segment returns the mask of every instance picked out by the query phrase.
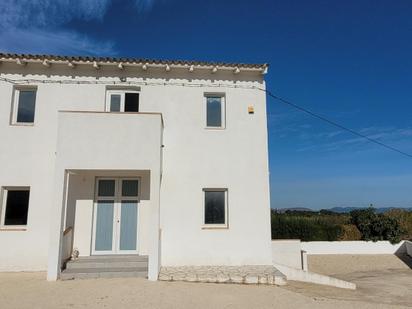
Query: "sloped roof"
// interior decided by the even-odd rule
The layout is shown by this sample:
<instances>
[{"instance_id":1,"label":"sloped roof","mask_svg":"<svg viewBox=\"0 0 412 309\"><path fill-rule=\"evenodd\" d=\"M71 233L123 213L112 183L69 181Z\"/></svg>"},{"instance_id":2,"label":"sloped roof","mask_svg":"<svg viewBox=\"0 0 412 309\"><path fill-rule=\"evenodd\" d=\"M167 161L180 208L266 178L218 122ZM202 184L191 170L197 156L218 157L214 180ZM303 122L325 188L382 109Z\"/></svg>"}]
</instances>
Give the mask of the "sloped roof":
<instances>
[{"instance_id":1,"label":"sloped roof","mask_svg":"<svg viewBox=\"0 0 412 309\"><path fill-rule=\"evenodd\" d=\"M16 60L32 62L41 62L45 61L52 62L63 62L79 64L93 63L102 64L102 65L107 64L142 65L163 65L176 66L212 67L227 69L259 70L266 71L269 65L265 63L261 64L245 63L219 62L204 61L182 60L161 60L157 59L135 58L113 57L76 56L49 55L45 54L26 54L4 53L0 53L0 61L5 61Z\"/></svg>"}]
</instances>

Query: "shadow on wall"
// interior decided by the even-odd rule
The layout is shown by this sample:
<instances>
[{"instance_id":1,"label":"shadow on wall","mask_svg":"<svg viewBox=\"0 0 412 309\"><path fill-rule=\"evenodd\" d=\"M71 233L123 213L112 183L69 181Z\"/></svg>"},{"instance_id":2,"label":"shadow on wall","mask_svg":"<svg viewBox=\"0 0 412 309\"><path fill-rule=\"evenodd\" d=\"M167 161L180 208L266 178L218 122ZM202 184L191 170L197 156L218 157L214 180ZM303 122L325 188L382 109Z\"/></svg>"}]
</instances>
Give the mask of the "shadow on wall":
<instances>
[{"instance_id":1,"label":"shadow on wall","mask_svg":"<svg viewBox=\"0 0 412 309\"><path fill-rule=\"evenodd\" d=\"M80 171L70 176L67 198L66 217L65 228L70 227L74 227L75 225L76 208L82 205L85 207L93 207L95 195L95 186L97 177L140 177L141 181L140 194L140 201L150 200L150 171L146 170L136 171L106 171L102 170L100 171Z\"/></svg>"}]
</instances>

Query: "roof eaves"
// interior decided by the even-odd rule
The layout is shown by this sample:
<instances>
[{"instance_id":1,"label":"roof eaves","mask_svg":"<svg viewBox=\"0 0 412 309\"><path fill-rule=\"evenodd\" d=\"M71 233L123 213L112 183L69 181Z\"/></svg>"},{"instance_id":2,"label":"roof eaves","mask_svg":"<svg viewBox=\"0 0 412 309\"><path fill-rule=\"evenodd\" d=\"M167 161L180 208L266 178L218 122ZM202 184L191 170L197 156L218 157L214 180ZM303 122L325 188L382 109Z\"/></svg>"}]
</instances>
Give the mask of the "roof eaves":
<instances>
[{"instance_id":1,"label":"roof eaves","mask_svg":"<svg viewBox=\"0 0 412 309\"><path fill-rule=\"evenodd\" d=\"M171 60L149 59L141 58L109 57L79 56L64 56L58 55L36 54L26 54L4 53L0 53L0 61L11 60L36 61L41 61L76 62L80 64L85 63L92 63L97 62L101 64L117 64L121 63L128 64L142 65L146 64L151 65L161 65L184 66L190 66L210 68L216 67L227 69L239 69L267 71L269 65L266 63L261 64L245 63L234 63L222 62L204 61L182 60Z\"/></svg>"}]
</instances>

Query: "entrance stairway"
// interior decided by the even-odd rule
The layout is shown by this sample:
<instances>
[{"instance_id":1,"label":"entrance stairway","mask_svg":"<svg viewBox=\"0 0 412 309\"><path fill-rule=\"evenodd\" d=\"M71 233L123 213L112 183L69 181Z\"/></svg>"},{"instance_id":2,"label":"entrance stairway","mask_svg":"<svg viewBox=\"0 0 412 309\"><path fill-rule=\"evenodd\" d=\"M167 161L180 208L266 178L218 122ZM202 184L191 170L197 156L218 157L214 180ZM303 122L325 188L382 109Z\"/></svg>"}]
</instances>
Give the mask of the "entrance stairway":
<instances>
[{"instance_id":1,"label":"entrance stairway","mask_svg":"<svg viewBox=\"0 0 412 309\"><path fill-rule=\"evenodd\" d=\"M71 260L66 263L66 267L62 272L60 276L60 280L86 279L97 278L110 278L133 277L140 277L147 278L148 272L148 256L130 255L106 255L104 256L97 256L81 257L75 260Z\"/></svg>"}]
</instances>

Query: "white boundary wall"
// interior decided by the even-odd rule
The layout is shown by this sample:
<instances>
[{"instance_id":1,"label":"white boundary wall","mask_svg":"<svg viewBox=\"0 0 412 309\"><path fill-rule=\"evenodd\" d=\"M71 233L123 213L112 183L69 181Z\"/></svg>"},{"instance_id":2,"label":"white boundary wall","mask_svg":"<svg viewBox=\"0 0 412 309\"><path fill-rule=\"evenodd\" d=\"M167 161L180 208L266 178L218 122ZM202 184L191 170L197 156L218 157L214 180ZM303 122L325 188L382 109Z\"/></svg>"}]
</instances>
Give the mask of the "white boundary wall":
<instances>
[{"instance_id":1,"label":"white boundary wall","mask_svg":"<svg viewBox=\"0 0 412 309\"><path fill-rule=\"evenodd\" d=\"M375 242L369 241L324 241L302 242L299 240L272 240L272 259L273 265L287 277L287 280L292 280L332 286L349 289L356 289L356 285L352 283L327 276L307 271L307 255L326 254L352 254L356 255L361 254L402 254L406 253L412 257L412 241L402 241L397 244L392 244L388 241L379 241Z\"/></svg>"},{"instance_id":2,"label":"white boundary wall","mask_svg":"<svg viewBox=\"0 0 412 309\"><path fill-rule=\"evenodd\" d=\"M301 247L308 255L323 254L385 254L406 253L406 245L404 245L405 241L401 241L400 243L396 244L392 244L388 241L379 241L375 242L369 241L314 241L310 242L301 242Z\"/></svg>"},{"instance_id":3,"label":"white boundary wall","mask_svg":"<svg viewBox=\"0 0 412 309\"><path fill-rule=\"evenodd\" d=\"M302 269L301 240L278 240L272 240L272 262L275 264L279 264L291 267L297 269Z\"/></svg>"},{"instance_id":4,"label":"white boundary wall","mask_svg":"<svg viewBox=\"0 0 412 309\"><path fill-rule=\"evenodd\" d=\"M412 241L405 241L405 246L406 252L411 258L412 256Z\"/></svg>"}]
</instances>

